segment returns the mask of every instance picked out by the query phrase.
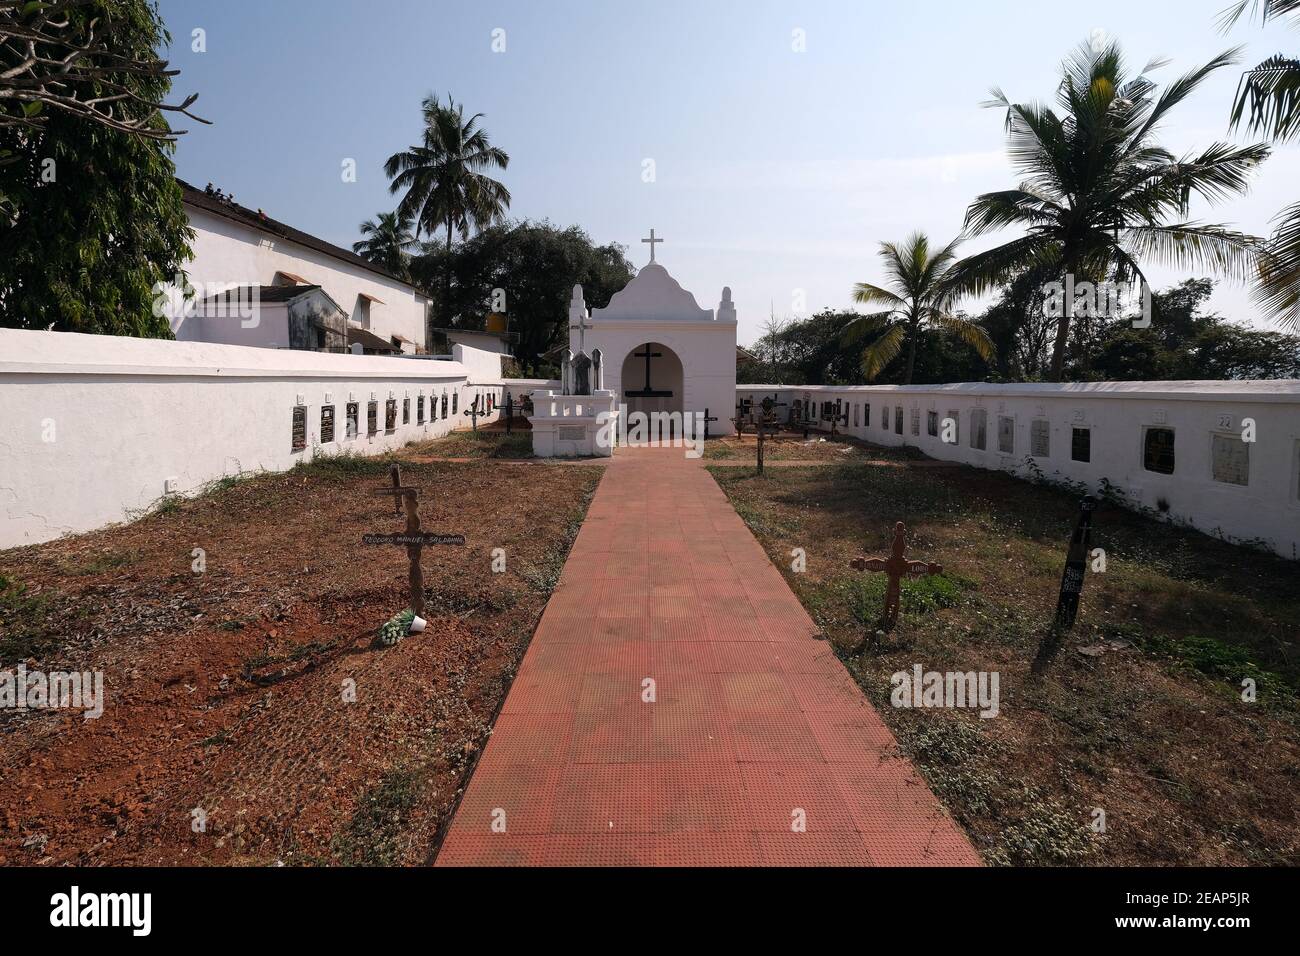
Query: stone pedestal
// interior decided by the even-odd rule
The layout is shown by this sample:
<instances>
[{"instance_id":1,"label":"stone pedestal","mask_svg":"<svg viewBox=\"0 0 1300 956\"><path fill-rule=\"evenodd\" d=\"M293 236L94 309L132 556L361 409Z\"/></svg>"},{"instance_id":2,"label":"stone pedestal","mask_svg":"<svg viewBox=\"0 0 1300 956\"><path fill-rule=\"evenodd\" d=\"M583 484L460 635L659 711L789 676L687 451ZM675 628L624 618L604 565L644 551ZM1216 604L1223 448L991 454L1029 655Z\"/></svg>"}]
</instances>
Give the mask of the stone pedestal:
<instances>
[{"instance_id":1,"label":"stone pedestal","mask_svg":"<svg viewBox=\"0 0 1300 956\"><path fill-rule=\"evenodd\" d=\"M532 392L533 414L528 417L532 427L534 454L539 457L578 457L611 456L617 441L617 414L614 392L607 390L597 390L591 395L567 395L548 390Z\"/></svg>"}]
</instances>

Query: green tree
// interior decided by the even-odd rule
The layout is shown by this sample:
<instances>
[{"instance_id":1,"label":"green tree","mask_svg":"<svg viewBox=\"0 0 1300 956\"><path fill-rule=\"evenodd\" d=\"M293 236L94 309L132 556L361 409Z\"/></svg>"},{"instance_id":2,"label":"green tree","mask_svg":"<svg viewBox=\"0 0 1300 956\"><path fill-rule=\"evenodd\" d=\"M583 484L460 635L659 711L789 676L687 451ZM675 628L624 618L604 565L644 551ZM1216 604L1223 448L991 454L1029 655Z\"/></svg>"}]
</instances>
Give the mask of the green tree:
<instances>
[{"instance_id":1,"label":"green tree","mask_svg":"<svg viewBox=\"0 0 1300 956\"><path fill-rule=\"evenodd\" d=\"M1214 72L1234 62L1235 50L1225 53L1167 85L1162 92L1143 74L1131 78L1118 45L1113 42L1095 47L1086 43L1065 61L1056 99L1060 112L1036 103L1013 103L995 88L990 106L1005 108L1010 159L1024 178L1018 188L980 195L966 212L966 232L973 237L1006 228L1023 228L1023 236L963 259L952 268L952 285L960 292L980 294L1033 270L1060 280L1070 274L1080 281L1146 282L1138 261L1149 257L1163 263L1193 266L1244 280L1255 266L1259 240L1217 225L1185 221L1193 194L1213 202L1245 192L1250 171L1269 154L1263 144L1237 148L1218 142L1197 155L1178 158L1155 143L1155 133L1168 114ZM1049 377L1062 380L1072 314L1067 307L1057 322Z\"/></svg>"},{"instance_id":2,"label":"green tree","mask_svg":"<svg viewBox=\"0 0 1300 956\"><path fill-rule=\"evenodd\" d=\"M1246 123L1249 128L1282 143L1300 138L1300 58L1277 53L1243 75L1231 115L1233 128ZM1275 220L1277 225L1261 257L1259 282L1253 298L1264 312L1290 327L1300 329L1300 201L1282 209ZM1250 6L1259 14L1262 23L1290 15L1300 26L1300 0L1244 0L1225 11L1224 28L1230 28Z\"/></svg>"},{"instance_id":3,"label":"green tree","mask_svg":"<svg viewBox=\"0 0 1300 956\"><path fill-rule=\"evenodd\" d=\"M38 125L0 124L0 195L12 203L0 219L0 326L165 338L172 337L168 320L154 310L158 283L173 283L189 257L192 235L174 174L173 145L168 139L115 128L72 109L48 109ZM111 13L114 60L100 62L146 62L156 59L154 51L170 39L153 4L144 0L115 0L111 3L78 4L64 11L71 22L70 43L91 35L91 21ZM94 101L99 82L128 90L131 95L114 103L118 123L164 133L168 128L158 108L170 89L169 71L120 68L103 77L70 78L59 94L84 102ZM4 68L11 67L12 45L0 43Z\"/></svg>"},{"instance_id":4,"label":"green tree","mask_svg":"<svg viewBox=\"0 0 1300 956\"><path fill-rule=\"evenodd\" d=\"M1076 377L1112 381L1283 379L1300 377L1300 336L1235 324L1205 309L1214 289L1211 279L1190 279L1153 295L1163 320L1146 328L1134 328L1127 317L1105 322L1092 346L1093 357L1086 370L1081 367L1073 370Z\"/></svg>"},{"instance_id":5,"label":"green tree","mask_svg":"<svg viewBox=\"0 0 1300 956\"><path fill-rule=\"evenodd\" d=\"M352 245L354 252L399 277L408 278L410 253L417 243L410 229L410 222L400 217L397 212L379 214L377 220L367 220L359 226L363 239Z\"/></svg>"},{"instance_id":6,"label":"green tree","mask_svg":"<svg viewBox=\"0 0 1300 956\"><path fill-rule=\"evenodd\" d=\"M432 94L421 103L424 127L420 143L390 157L385 165L392 193L404 192L397 211L402 218L414 221L417 238L422 231L431 235L438 229L445 230L445 251L450 259L453 231L466 240L471 232L488 226L504 217L511 198L507 187L487 174L492 169L506 169L510 159L502 149L492 146L487 132L479 126L483 113L465 118L463 105L454 103L449 94L447 104L440 104ZM441 321L451 324L451 270L446 269L442 280Z\"/></svg>"},{"instance_id":7,"label":"green tree","mask_svg":"<svg viewBox=\"0 0 1300 956\"><path fill-rule=\"evenodd\" d=\"M449 304L450 313L458 317L455 328L482 329L486 314L502 305L494 300L502 292L510 332L516 336L513 350L521 368L532 376L551 372L553 364L543 354L567 340L568 306L574 284L582 284L587 305L602 308L636 273L618 244L596 245L579 226L562 229L547 222L520 222L494 224L448 250L436 245L411 260L411 273L418 286L448 274L454 277Z\"/></svg>"},{"instance_id":8,"label":"green tree","mask_svg":"<svg viewBox=\"0 0 1300 956\"><path fill-rule=\"evenodd\" d=\"M867 381L873 381L897 357L906 341L908 350L903 384L912 384L919 334L923 325L945 328L972 346L986 359L993 355L992 344L984 330L965 317L951 312L947 284L947 273L955 258L956 240L931 255L928 237L916 231L900 246L891 242L881 242L880 253L887 274L886 287L863 282L855 285L852 299L859 304L888 306L884 311L855 316L845 323L841 333L844 344L858 343L869 336L875 336L862 351L861 366Z\"/></svg>"}]
</instances>

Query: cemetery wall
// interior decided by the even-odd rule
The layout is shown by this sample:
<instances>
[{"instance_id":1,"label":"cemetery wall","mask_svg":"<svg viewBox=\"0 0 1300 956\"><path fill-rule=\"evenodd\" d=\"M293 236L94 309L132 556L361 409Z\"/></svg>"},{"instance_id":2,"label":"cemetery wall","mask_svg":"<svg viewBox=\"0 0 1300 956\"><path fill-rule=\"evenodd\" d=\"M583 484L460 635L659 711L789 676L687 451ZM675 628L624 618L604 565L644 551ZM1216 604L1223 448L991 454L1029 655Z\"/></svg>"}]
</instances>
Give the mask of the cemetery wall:
<instances>
[{"instance_id":1,"label":"cemetery wall","mask_svg":"<svg viewBox=\"0 0 1300 956\"><path fill-rule=\"evenodd\" d=\"M777 409L783 420L798 408L802 420L810 417L817 430L830 431L830 420L823 418L823 403L839 404L837 431L883 446L912 445L930 457L1030 477L1037 471L1048 480L1085 486L1096 492L1106 483L1122 493L1125 503L1229 540L1255 544L1291 559L1300 558L1300 381L1199 382L897 386L738 386L737 401L772 396L787 404Z\"/></svg>"},{"instance_id":2,"label":"cemetery wall","mask_svg":"<svg viewBox=\"0 0 1300 956\"><path fill-rule=\"evenodd\" d=\"M492 356L498 375L472 349L459 352L469 363L323 353L67 333L0 329L0 407L4 415L0 438L0 548L34 543L128 519L172 494L193 495L221 477L261 471L282 471L319 456L345 454L374 455L470 425L464 411L476 394L500 399L499 356ZM349 403L355 403L357 435L348 436ZM393 400L396 420L389 431L386 412ZM375 404L375 431L369 433L369 405ZM329 441L329 417L322 409L333 409L333 439ZM419 423L419 396L425 397L424 424ZM479 423L499 417L496 409ZM436 397L437 416L428 413Z\"/></svg>"}]
</instances>

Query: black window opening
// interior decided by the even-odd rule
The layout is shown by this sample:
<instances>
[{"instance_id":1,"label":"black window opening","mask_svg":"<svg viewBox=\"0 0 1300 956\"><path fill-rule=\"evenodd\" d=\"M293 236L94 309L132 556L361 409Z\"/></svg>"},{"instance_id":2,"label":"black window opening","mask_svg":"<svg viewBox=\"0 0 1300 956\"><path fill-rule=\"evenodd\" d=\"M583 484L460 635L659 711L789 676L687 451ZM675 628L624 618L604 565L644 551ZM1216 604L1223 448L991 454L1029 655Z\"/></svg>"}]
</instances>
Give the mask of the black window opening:
<instances>
[{"instance_id":1,"label":"black window opening","mask_svg":"<svg viewBox=\"0 0 1300 956\"><path fill-rule=\"evenodd\" d=\"M1073 427L1072 431L1071 454L1072 460L1080 462L1090 462L1091 434L1090 428Z\"/></svg>"},{"instance_id":2,"label":"black window opening","mask_svg":"<svg viewBox=\"0 0 1300 956\"><path fill-rule=\"evenodd\" d=\"M1144 436L1143 455L1143 465L1146 471L1163 474L1173 474L1175 469L1175 436L1173 428L1147 428Z\"/></svg>"},{"instance_id":3,"label":"black window opening","mask_svg":"<svg viewBox=\"0 0 1300 956\"><path fill-rule=\"evenodd\" d=\"M335 425L335 407L331 405L321 407L320 432L320 439L322 444L334 441Z\"/></svg>"}]
</instances>

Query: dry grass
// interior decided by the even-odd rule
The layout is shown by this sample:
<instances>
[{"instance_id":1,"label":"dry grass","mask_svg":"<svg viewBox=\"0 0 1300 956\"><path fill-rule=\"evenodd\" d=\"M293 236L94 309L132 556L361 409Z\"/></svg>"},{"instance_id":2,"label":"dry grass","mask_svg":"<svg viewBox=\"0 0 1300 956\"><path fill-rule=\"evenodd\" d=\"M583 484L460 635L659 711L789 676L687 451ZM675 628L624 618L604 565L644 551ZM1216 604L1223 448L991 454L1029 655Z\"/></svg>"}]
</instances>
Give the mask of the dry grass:
<instances>
[{"instance_id":1,"label":"dry grass","mask_svg":"<svg viewBox=\"0 0 1300 956\"><path fill-rule=\"evenodd\" d=\"M466 547L427 548L423 560L430 627L383 651L369 646L378 628L407 603L404 548L360 545L362 533L401 530L390 500L370 493L387 483L387 461L340 457L285 474L226 483L198 500L176 501L134 524L0 554L0 665L104 670L107 702L103 717L89 722L65 711L0 711L0 864L426 863L487 734L600 477L600 471L538 465L521 474L489 463L404 465L404 480L418 486L424 528L465 534ZM492 548L506 549L506 572L491 572ZM206 551L206 571L191 570L195 547ZM196 808L208 815L205 833L191 829Z\"/></svg>"},{"instance_id":2,"label":"dry grass","mask_svg":"<svg viewBox=\"0 0 1300 956\"><path fill-rule=\"evenodd\" d=\"M1111 508L1097 515L1094 545L1107 551L1107 571L1088 574L1080 617L1072 634L1055 648L1046 641L1077 503L1072 494L965 467L883 467L868 462L770 470L760 479L749 469L717 467L714 475L954 815L966 826L987 860L996 863L1236 864L1300 862L1300 753L1296 699L1300 678L1300 598L1294 564ZM926 671L998 671L1002 713L983 721L971 711L900 709L890 706L890 676L920 663ZM892 636L875 637L884 576L858 574L847 565L856 554L886 554L897 519L909 527L909 555L943 563L946 576L905 586L903 618ZM791 573L790 549L807 549L807 573ZM1243 703L1241 681L1256 681L1259 701ZM1107 814L1104 836L1089 828L1097 807Z\"/></svg>"}]
</instances>

